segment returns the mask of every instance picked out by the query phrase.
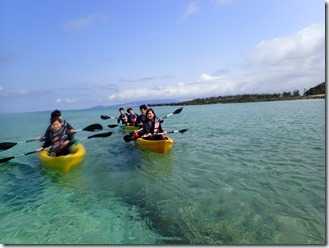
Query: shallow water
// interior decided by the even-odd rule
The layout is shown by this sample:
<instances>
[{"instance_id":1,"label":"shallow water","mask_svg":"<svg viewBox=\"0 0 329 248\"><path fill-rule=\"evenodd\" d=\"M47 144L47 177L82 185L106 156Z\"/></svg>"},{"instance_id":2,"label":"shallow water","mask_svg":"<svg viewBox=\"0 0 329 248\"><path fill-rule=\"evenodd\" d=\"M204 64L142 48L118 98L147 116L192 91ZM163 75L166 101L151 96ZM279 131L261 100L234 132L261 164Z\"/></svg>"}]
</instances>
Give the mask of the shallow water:
<instances>
[{"instance_id":1,"label":"shallow water","mask_svg":"<svg viewBox=\"0 0 329 248\"><path fill-rule=\"evenodd\" d=\"M185 106L181 113L165 119L163 126L166 131L188 128L188 132L171 134L174 141L173 149L165 154L152 153L138 149L133 143L125 143L122 138L125 133L118 128L108 129L107 124L115 124L115 120L101 120L100 115L118 116L118 109L103 111L90 110L63 111L64 118L77 129L83 128L92 123L101 123L106 131L113 130L113 136L106 138L96 138L81 141L88 151L84 163L66 175L43 168L35 154L10 160L0 166L0 243L7 244L325 244L325 100L299 100L293 101ZM0 142L10 141L14 142L27 140L43 134L48 124L50 112L0 115ZM27 152L39 147L40 143L19 144L0 154L0 158ZM179 107L154 107L158 116L167 115ZM78 132L75 138L80 138L95 134L90 132Z\"/></svg>"}]
</instances>

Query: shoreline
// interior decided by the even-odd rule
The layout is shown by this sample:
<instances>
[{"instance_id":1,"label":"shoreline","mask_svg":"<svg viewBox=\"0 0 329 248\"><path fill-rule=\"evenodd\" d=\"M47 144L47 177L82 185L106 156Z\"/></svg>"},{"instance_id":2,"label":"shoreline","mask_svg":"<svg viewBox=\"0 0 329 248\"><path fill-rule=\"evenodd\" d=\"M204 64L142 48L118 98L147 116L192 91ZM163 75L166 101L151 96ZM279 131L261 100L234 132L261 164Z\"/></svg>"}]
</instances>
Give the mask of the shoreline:
<instances>
[{"instance_id":1,"label":"shoreline","mask_svg":"<svg viewBox=\"0 0 329 248\"><path fill-rule=\"evenodd\" d=\"M195 99L188 101L177 102L171 103L159 103L149 104L147 105L151 107L156 106L181 106L196 105L219 104L242 103L258 102L279 101L301 100L316 99L325 99L327 95L323 94L319 94L315 95L300 96L280 97L274 97L270 98L266 97L262 97L255 99L254 97L255 95L252 95L253 97L245 97L246 95L229 96L219 97L215 97L201 98ZM257 95L258 96L263 96L261 95ZM251 95L247 95L247 96L251 96Z\"/></svg>"}]
</instances>

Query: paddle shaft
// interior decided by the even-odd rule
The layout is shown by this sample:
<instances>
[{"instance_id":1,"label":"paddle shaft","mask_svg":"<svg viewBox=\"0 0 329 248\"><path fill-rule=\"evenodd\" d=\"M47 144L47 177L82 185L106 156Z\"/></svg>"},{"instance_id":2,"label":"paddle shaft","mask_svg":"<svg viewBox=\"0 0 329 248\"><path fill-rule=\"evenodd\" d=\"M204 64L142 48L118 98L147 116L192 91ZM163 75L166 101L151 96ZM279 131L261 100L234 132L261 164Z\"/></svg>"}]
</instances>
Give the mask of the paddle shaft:
<instances>
[{"instance_id":1,"label":"paddle shaft","mask_svg":"<svg viewBox=\"0 0 329 248\"><path fill-rule=\"evenodd\" d=\"M40 142L45 140L45 137L41 137L39 140L38 138L24 141L16 142L4 142L0 143L0 151L8 150L9 149L13 147L18 144L26 143L31 142ZM75 131L75 132L84 131L88 131L93 132L100 131L104 128L99 124L92 124L82 129L76 130Z\"/></svg>"},{"instance_id":2,"label":"paddle shaft","mask_svg":"<svg viewBox=\"0 0 329 248\"><path fill-rule=\"evenodd\" d=\"M182 111L183 107L182 107L178 109L174 111L174 112L167 115L161 118L164 119L174 114L178 114Z\"/></svg>"},{"instance_id":3,"label":"paddle shaft","mask_svg":"<svg viewBox=\"0 0 329 248\"><path fill-rule=\"evenodd\" d=\"M181 133L185 133L188 129L183 129L179 130L167 131L167 135L169 133L179 133L177 132ZM164 132L162 133L158 133L156 134L161 135L166 134Z\"/></svg>"},{"instance_id":4,"label":"paddle shaft","mask_svg":"<svg viewBox=\"0 0 329 248\"><path fill-rule=\"evenodd\" d=\"M36 153L41 152L39 151L34 150L34 151L27 152L22 154L20 154L13 156L5 158L0 159L0 163L4 163L9 161L10 160L18 157L25 156ZM95 138L108 137L112 135L112 132L107 132L103 133L97 134L83 138L81 138L77 141L93 138ZM48 149L51 147L46 147L48 148L44 148L43 150Z\"/></svg>"}]
</instances>

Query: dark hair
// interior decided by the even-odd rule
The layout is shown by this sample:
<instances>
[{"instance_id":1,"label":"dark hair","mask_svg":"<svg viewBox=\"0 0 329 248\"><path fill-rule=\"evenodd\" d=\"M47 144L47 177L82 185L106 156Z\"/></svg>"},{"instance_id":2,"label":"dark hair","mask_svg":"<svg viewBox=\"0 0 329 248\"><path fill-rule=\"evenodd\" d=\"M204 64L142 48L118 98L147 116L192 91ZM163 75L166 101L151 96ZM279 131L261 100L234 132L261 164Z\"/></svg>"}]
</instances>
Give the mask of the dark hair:
<instances>
[{"instance_id":1,"label":"dark hair","mask_svg":"<svg viewBox=\"0 0 329 248\"><path fill-rule=\"evenodd\" d=\"M51 119L55 118L56 117L60 117L61 116L61 112L60 111L56 109L57 110L54 110L51 114Z\"/></svg>"},{"instance_id":2,"label":"dark hair","mask_svg":"<svg viewBox=\"0 0 329 248\"><path fill-rule=\"evenodd\" d=\"M148 108L146 112L146 117L150 111L151 112L154 114L154 118L156 118L156 115L154 110L152 109L154 108Z\"/></svg>"},{"instance_id":3,"label":"dark hair","mask_svg":"<svg viewBox=\"0 0 329 248\"><path fill-rule=\"evenodd\" d=\"M147 110L147 106L144 104L142 105L140 105L139 107L140 111L142 109Z\"/></svg>"},{"instance_id":4,"label":"dark hair","mask_svg":"<svg viewBox=\"0 0 329 248\"><path fill-rule=\"evenodd\" d=\"M131 109L132 111L132 108L128 108L127 111L129 114Z\"/></svg>"},{"instance_id":5,"label":"dark hair","mask_svg":"<svg viewBox=\"0 0 329 248\"><path fill-rule=\"evenodd\" d=\"M120 107L122 108L119 108L119 111L123 110L124 112L124 108Z\"/></svg>"},{"instance_id":6,"label":"dark hair","mask_svg":"<svg viewBox=\"0 0 329 248\"><path fill-rule=\"evenodd\" d=\"M62 121L60 117L56 117L52 118L50 123L52 124L56 121L59 121L57 122L62 123Z\"/></svg>"}]
</instances>

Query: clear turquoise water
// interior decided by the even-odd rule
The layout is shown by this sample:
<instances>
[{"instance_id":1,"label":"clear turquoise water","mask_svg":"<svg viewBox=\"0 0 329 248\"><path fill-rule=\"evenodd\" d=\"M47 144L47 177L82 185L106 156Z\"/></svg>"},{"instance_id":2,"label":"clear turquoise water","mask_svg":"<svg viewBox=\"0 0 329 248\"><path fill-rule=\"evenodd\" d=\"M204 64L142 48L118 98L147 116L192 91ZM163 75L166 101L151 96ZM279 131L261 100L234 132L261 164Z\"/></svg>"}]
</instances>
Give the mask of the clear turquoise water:
<instances>
[{"instance_id":1,"label":"clear turquoise water","mask_svg":"<svg viewBox=\"0 0 329 248\"><path fill-rule=\"evenodd\" d=\"M14 159L0 166L0 243L5 244L325 244L325 100L300 100L294 101L193 106L185 106L182 112L166 119L163 126L167 131L188 128L188 132L169 135L175 141L172 151L162 155L139 150L133 143L125 143L122 138L124 133L117 128L112 129L113 135L107 138L82 140L88 154L82 165L66 175L45 169L41 166L36 154ZM11 141L22 141L42 135L48 124L49 112L0 115L0 142ZM106 111L85 110L81 111L63 111L63 117L78 129L93 123L101 123L105 128L109 124L115 124L115 120L101 120L100 115L118 116L117 108ZM0 158L27 152L39 147L40 143L25 143L0 153ZM179 107L154 107L159 117L172 112ZM75 138L82 138L95 133L79 132Z\"/></svg>"}]
</instances>

